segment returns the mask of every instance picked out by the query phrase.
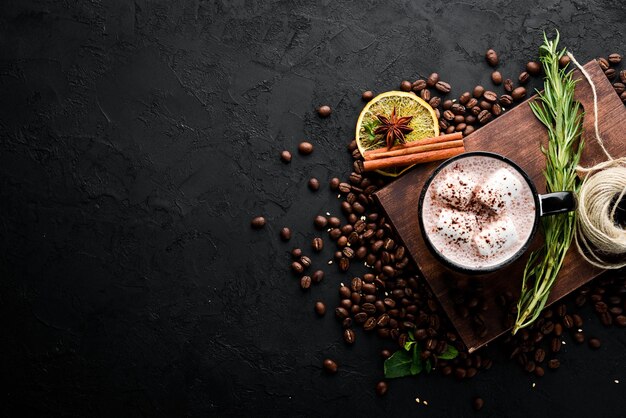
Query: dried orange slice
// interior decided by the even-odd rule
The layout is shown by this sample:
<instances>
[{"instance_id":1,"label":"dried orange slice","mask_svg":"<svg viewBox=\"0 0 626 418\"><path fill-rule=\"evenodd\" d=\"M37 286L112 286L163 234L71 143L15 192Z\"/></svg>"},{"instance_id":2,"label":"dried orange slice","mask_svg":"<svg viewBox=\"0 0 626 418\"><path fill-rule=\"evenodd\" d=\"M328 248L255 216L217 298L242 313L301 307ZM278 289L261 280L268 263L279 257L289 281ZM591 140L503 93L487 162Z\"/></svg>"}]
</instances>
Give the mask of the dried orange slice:
<instances>
[{"instance_id":1,"label":"dried orange slice","mask_svg":"<svg viewBox=\"0 0 626 418\"><path fill-rule=\"evenodd\" d=\"M366 151L381 148L386 146L384 138L380 135L375 135L374 130L380 125L376 115L382 115L389 116L394 108L398 117L413 116L409 124L413 131L405 135L406 142L410 142L439 135L438 119L432 107L422 99L412 92L390 91L381 94L372 99L361 112L357 122L355 138L358 148L362 155ZM411 167L400 167L376 171L382 174L394 177L398 176Z\"/></svg>"}]
</instances>

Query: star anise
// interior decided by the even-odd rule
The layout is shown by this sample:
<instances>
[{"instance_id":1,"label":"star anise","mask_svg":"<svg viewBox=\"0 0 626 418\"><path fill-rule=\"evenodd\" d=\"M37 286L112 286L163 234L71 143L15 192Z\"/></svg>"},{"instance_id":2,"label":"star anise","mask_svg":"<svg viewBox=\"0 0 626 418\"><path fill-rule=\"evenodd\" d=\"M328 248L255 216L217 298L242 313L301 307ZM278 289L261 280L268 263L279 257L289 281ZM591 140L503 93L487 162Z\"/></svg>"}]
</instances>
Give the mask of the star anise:
<instances>
[{"instance_id":1,"label":"star anise","mask_svg":"<svg viewBox=\"0 0 626 418\"><path fill-rule=\"evenodd\" d=\"M413 131L408 125L414 116L396 117L396 108L394 107L389 118L383 115L378 115L375 117L383 124L374 130L374 134L381 134L384 136L387 147L391 148L397 141L400 145L406 143L405 135Z\"/></svg>"}]
</instances>

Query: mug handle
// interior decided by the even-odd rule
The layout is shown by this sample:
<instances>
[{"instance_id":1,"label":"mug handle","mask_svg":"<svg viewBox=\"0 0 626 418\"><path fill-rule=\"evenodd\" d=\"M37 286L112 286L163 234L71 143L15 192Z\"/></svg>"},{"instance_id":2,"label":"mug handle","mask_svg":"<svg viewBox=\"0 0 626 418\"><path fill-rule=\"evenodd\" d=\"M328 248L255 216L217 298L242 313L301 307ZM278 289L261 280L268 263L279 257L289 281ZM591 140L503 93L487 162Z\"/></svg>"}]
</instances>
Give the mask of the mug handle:
<instances>
[{"instance_id":1,"label":"mug handle","mask_svg":"<svg viewBox=\"0 0 626 418\"><path fill-rule=\"evenodd\" d=\"M539 195L540 209L540 216L546 216L573 211L577 209L577 200L574 192L557 192L541 195Z\"/></svg>"}]
</instances>

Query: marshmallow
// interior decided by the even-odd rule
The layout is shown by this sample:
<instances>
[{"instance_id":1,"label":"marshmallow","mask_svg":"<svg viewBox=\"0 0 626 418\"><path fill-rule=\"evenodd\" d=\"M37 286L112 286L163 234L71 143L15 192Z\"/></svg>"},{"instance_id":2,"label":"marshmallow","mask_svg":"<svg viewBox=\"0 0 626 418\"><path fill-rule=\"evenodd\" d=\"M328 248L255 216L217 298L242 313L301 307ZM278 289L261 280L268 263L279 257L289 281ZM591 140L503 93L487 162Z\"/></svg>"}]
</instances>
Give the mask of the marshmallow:
<instances>
[{"instance_id":1,"label":"marshmallow","mask_svg":"<svg viewBox=\"0 0 626 418\"><path fill-rule=\"evenodd\" d=\"M486 225L481 232L477 233L473 238L473 244L481 256L489 257L501 251L505 251L518 243L518 235L515 227L513 223L510 219L506 217Z\"/></svg>"},{"instance_id":2,"label":"marshmallow","mask_svg":"<svg viewBox=\"0 0 626 418\"><path fill-rule=\"evenodd\" d=\"M508 168L500 168L488 177L484 183L476 193L476 199L483 205L489 208L496 213L501 213L505 211L515 199L519 197L523 189L523 185L514 174Z\"/></svg>"},{"instance_id":3,"label":"marshmallow","mask_svg":"<svg viewBox=\"0 0 626 418\"><path fill-rule=\"evenodd\" d=\"M462 242L466 243L470 242L472 236L478 228L478 225L475 214L444 208L441 212L437 221L436 226L440 234L444 236L448 241L460 243Z\"/></svg>"},{"instance_id":4,"label":"marshmallow","mask_svg":"<svg viewBox=\"0 0 626 418\"><path fill-rule=\"evenodd\" d=\"M451 206L461 209L466 208L470 201L471 201L476 183L471 178L471 177L463 173L454 172L448 174L440 183L436 191L436 195L437 199L442 201Z\"/></svg>"}]
</instances>

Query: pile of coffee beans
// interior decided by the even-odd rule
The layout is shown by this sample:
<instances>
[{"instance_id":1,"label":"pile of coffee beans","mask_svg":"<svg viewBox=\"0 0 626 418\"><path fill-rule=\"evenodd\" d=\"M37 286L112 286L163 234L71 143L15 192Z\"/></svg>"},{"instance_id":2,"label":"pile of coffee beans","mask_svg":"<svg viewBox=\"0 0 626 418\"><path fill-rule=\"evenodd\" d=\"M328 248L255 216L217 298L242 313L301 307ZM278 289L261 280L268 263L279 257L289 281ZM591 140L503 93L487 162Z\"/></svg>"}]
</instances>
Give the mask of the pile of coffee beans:
<instances>
[{"instance_id":1,"label":"pile of coffee beans","mask_svg":"<svg viewBox=\"0 0 626 418\"><path fill-rule=\"evenodd\" d=\"M406 342L410 330L422 347L422 360L430 359L436 371L460 380L470 378L493 365L483 350L469 353L425 281L419 275L416 267L386 218L371 196L391 179L362 171L362 157L353 139L346 147L354 160L353 170L345 181L333 177L328 187L341 198L340 209L344 218L320 214L313 219L313 227L334 245L334 254L327 264L353 277L338 286L338 301L333 313L343 328L343 339L348 346L357 343L359 332L372 333L394 344L380 353L383 361ZM626 277L604 275L544 311L539 319L531 326L497 341L500 347L527 372L541 378L547 370L560 368L558 356L565 339L574 344L586 344L594 350L602 344L596 337L586 335L580 309L591 304L604 326L626 327ZM441 131L446 133L461 132L467 136L525 99L527 92L524 86L530 78L542 75L542 66L536 61L529 62L516 78L506 78L496 69L500 62L497 52L491 49L484 55L488 65L493 67L491 77L494 87L489 89L479 85L455 98L448 97L453 87L434 72L425 79L401 82L400 89L416 93L435 109ZM483 290L479 285L451 294L460 316L471 318L474 332L480 336L487 332L482 315L488 303L482 295ZM290 267L305 292L324 279L325 273L320 269L310 273L312 260L299 248L293 248ZM621 78L612 85L625 103L626 70L619 72L614 67L622 62L619 53L597 59L609 79ZM516 315L516 301L512 294L503 294L495 301L502 309L504 322L510 326ZM437 359L450 344L460 352L454 360ZM311 250L317 253L326 247L325 238L317 236L311 241ZM340 368L333 359L324 359L322 368L334 375ZM309 155L313 150L313 145L304 141L298 148L301 155ZM325 302L317 301L313 309L317 315L324 315L327 309ZM379 396L387 394L388 384L381 380L374 389ZM264 217L255 217L251 224L253 228L262 228L266 223ZM323 106L317 109L321 118L331 115L331 107ZM477 396L471 403L479 411L485 402ZM363 101L370 101L375 95L371 90L362 93ZM280 157L285 163L291 160L291 154L284 150ZM319 189L319 182L312 178L308 185L313 190ZM280 235L285 241L292 235L283 228ZM565 56L560 63L561 67L569 64L569 58ZM504 90L497 94L495 85Z\"/></svg>"}]
</instances>

